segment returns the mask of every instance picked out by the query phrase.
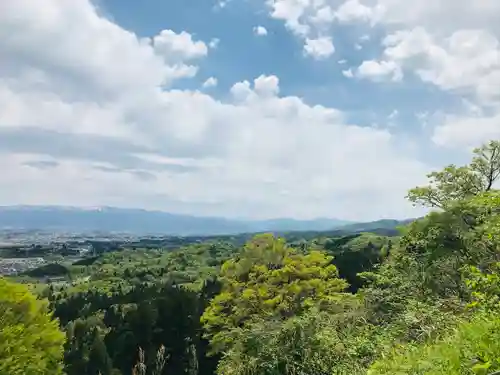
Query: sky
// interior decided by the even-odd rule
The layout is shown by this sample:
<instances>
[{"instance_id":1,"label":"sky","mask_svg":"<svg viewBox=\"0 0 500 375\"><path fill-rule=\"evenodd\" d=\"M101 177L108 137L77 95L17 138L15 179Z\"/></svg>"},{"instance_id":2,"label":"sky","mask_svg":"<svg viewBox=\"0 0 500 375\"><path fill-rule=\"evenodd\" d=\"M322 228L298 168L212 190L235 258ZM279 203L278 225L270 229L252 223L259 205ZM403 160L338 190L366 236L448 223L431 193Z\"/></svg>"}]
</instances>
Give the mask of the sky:
<instances>
[{"instance_id":1,"label":"sky","mask_svg":"<svg viewBox=\"0 0 500 375\"><path fill-rule=\"evenodd\" d=\"M490 139L500 139L500 0L171 0L1 0L0 11L0 205L49 205L134 207L205 216L222 216L234 218L263 218L286 217L304 219L326 217L360 221L418 216L422 211L411 206L404 198L408 189L426 182L426 174L449 164L467 162L473 148Z\"/></svg>"}]
</instances>

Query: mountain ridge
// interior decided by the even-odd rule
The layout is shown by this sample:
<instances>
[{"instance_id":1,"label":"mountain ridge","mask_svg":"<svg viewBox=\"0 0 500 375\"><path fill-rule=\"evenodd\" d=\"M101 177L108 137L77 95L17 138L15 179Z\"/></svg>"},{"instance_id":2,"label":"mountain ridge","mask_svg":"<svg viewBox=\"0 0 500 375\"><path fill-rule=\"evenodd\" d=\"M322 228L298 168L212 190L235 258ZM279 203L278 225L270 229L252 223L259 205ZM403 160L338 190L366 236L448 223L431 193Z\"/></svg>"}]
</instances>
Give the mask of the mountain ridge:
<instances>
[{"instance_id":1,"label":"mountain ridge","mask_svg":"<svg viewBox=\"0 0 500 375\"><path fill-rule=\"evenodd\" d=\"M86 231L123 232L147 234L158 233L169 235L207 235L230 234L269 231L291 231L330 230L345 225L355 223L350 221L332 218L320 218L308 220L302 220L287 218L281 218L258 220L228 219L228 218L169 213L162 211L131 208L121 208L106 206L90 207L13 205L11 206L0 206L0 228L9 229L27 229L65 231Z\"/></svg>"}]
</instances>

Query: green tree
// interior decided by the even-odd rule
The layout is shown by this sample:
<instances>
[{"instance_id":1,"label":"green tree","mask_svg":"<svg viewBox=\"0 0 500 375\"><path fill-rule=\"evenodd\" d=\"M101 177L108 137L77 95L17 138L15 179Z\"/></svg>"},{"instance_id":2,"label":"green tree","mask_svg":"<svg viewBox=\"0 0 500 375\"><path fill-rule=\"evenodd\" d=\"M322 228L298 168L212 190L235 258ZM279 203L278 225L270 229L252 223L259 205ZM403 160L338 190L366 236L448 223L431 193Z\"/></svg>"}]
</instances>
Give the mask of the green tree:
<instances>
[{"instance_id":1,"label":"green tree","mask_svg":"<svg viewBox=\"0 0 500 375\"><path fill-rule=\"evenodd\" d=\"M95 328L93 332L93 337L92 344L89 355L88 367L87 374L92 375L110 375L112 370L112 364L105 345L101 337L97 328Z\"/></svg>"},{"instance_id":2,"label":"green tree","mask_svg":"<svg viewBox=\"0 0 500 375\"><path fill-rule=\"evenodd\" d=\"M473 151L476 155L468 166L458 168L451 166L430 175L431 181L429 186L412 189L407 197L414 203L442 209L408 225L400 240L380 269L362 276L370 279L371 285L362 291L369 310L369 321L381 328L382 335L386 336L384 356L372 366L369 374L488 374L499 369L498 355L499 351L497 328L500 321L497 311L499 290L496 262L500 261L500 191L496 190L494 185L500 174L500 142L494 141ZM475 310L463 308L468 302ZM396 341L401 345L387 344ZM468 278L464 283L464 271Z\"/></svg>"},{"instance_id":3,"label":"green tree","mask_svg":"<svg viewBox=\"0 0 500 375\"><path fill-rule=\"evenodd\" d=\"M322 309L333 308L347 298L344 292L348 285L344 280L338 278L337 268L331 263L332 258L319 251L313 251L305 255L296 253L286 245L284 239L275 238L271 233L257 236L246 244L241 256L223 264L221 271L222 291L210 302L201 319L210 339L214 352L220 352L229 347L234 340L231 330L242 328L258 319L287 319L317 306Z\"/></svg>"},{"instance_id":4,"label":"green tree","mask_svg":"<svg viewBox=\"0 0 500 375\"><path fill-rule=\"evenodd\" d=\"M494 184L500 176L500 141L492 141L474 150L474 157L471 163L467 166L457 167L454 165L450 165L438 172L429 173L430 185L419 187L410 190L407 197L412 203L433 208L439 208L444 209L454 202L468 198L493 189Z\"/></svg>"},{"instance_id":5,"label":"green tree","mask_svg":"<svg viewBox=\"0 0 500 375\"><path fill-rule=\"evenodd\" d=\"M349 291L355 293L362 286L363 280L357 276L360 273L370 271L381 262L383 258L389 252L392 245L388 237L374 235L374 234L363 233L359 234L330 239L325 242L324 247L326 252L334 257L333 262L339 270L339 275L349 283Z\"/></svg>"},{"instance_id":6,"label":"green tree","mask_svg":"<svg viewBox=\"0 0 500 375\"><path fill-rule=\"evenodd\" d=\"M220 375L288 375L302 374L307 375L348 375L365 374L368 365L373 359L377 351L377 341L373 336L376 327L367 324L361 315L355 314L332 314L328 312L313 309L301 315L293 317L284 321L278 320L261 320L239 330L235 343L228 351L219 364L217 371Z\"/></svg>"},{"instance_id":7,"label":"green tree","mask_svg":"<svg viewBox=\"0 0 500 375\"><path fill-rule=\"evenodd\" d=\"M394 374L409 375L486 375L496 373L500 368L500 318L495 314L480 314L468 322L464 322L450 332L446 332L440 337L435 340L419 345L406 345L396 349L389 355L375 363L368 371L368 375L390 375Z\"/></svg>"},{"instance_id":8,"label":"green tree","mask_svg":"<svg viewBox=\"0 0 500 375\"><path fill-rule=\"evenodd\" d=\"M59 329L58 323L49 312L47 300L37 300L29 291L26 286L8 282L5 278L0 278L0 375L53 375L62 373L62 367L64 335Z\"/></svg>"}]
</instances>

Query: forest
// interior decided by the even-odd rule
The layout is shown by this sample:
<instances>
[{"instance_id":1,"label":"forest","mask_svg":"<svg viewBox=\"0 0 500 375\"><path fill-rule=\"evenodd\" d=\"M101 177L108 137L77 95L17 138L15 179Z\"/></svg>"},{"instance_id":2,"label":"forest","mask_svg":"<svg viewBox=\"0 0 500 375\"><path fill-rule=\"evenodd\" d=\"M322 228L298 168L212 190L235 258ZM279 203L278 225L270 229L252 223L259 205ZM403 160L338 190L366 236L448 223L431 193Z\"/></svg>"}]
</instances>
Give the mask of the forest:
<instances>
[{"instance_id":1,"label":"forest","mask_svg":"<svg viewBox=\"0 0 500 375\"><path fill-rule=\"evenodd\" d=\"M317 234L313 237L287 239L271 233L254 235L244 245L213 239L174 249L130 249L107 253L81 261L67 267L55 266L37 272L68 276L70 282L39 283L0 278L0 375L295 375L472 374L491 375L500 373L500 192L500 141L492 141L476 149L470 164L462 166L451 165L428 175L428 185L411 189L406 197L411 203L430 209L427 215L402 227L397 235L358 233L335 236Z\"/></svg>"}]
</instances>

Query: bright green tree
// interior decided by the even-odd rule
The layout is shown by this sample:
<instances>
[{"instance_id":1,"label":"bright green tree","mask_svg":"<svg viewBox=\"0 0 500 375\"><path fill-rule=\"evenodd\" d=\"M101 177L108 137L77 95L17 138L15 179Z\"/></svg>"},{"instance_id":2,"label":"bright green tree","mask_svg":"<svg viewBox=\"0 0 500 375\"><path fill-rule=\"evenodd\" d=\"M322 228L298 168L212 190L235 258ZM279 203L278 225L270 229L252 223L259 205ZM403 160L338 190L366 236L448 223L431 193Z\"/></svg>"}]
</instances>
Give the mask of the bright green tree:
<instances>
[{"instance_id":1,"label":"bright green tree","mask_svg":"<svg viewBox=\"0 0 500 375\"><path fill-rule=\"evenodd\" d=\"M53 319L46 300L37 300L35 296L30 293L26 286L9 282L5 278L0 278L0 375L54 375L62 373L62 366L64 335L59 329L58 322Z\"/></svg>"},{"instance_id":2,"label":"bright green tree","mask_svg":"<svg viewBox=\"0 0 500 375\"><path fill-rule=\"evenodd\" d=\"M464 322L435 340L418 345L407 345L397 348L389 355L375 363L368 371L368 375L390 375L395 374L406 375L485 375L496 374L500 367L500 317L496 314L479 314L470 321Z\"/></svg>"},{"instance_id":3,"label":"bright green tree","mask_svg":"<svg viewBox=\"0 0 500 375\"><path fill-rule=\"evenodd\" d=\"M269 234L257 236L247 244L239 258L225 262L221 270L222 291L211 302L201 319L210 339L214 352L220 352L231 346L234 341L233 330L242 328L259 320L286 319L300 314L314 307L333 309L348 297L343 292L348 285L344 280L339 279L336 267L331 263L332 258L319 251L312 251L305 255L296 253L286 245L284 240Z\"/></svg>"},{"instance_id":4,"label":"bright green tree","mask_svg":"<svg viewBox=\"0 0 500 375\"><path fill-rule=\"evenodd\" d=\"M365 275L371 279L372 285L364 291L367 303L378 325L402 345L390 346L384 357L375 363L368 373L373 375L392 374L421 374L436 375L469 374L491 374L500 369L498 335L500 324L498 312L500 289L498 278L500 246L500 191L495 188L495 183L500 176L500 142L493 141L473 151L476 155L468 166L458 168L451 166L430 175L430 186L412 189L408 196L412 202L430 207L441 208L440 212L434 212L408 226L390 258L377 272ZM467 302L475 310L463 308ZM467 277L464 283L464 273Z\"/></svg>"}]
</instances>

